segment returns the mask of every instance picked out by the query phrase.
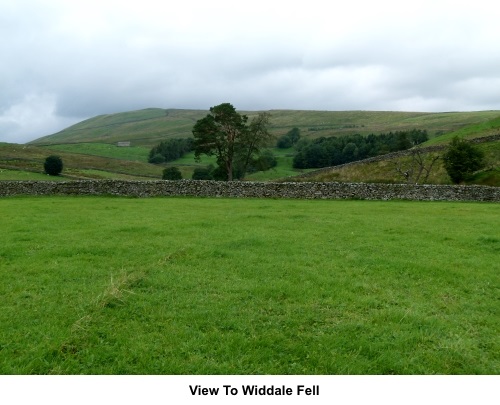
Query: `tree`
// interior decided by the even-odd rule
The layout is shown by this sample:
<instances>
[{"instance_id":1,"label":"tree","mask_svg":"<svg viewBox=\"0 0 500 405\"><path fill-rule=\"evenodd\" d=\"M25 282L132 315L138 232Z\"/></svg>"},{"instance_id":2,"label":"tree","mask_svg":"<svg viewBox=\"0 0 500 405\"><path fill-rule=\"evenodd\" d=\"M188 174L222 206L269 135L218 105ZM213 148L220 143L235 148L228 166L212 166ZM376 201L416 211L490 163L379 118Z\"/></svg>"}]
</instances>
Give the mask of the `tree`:
<instances>
[{"instance_id":1,"label":"tree","mask_svg":"<svg viewBox=\"0 0 500 405\"><path fill-rule=\"evenodd\" d=\"M434 165L441 157L438 155L434 155L431 153L425 153L420 147L416 147L410 150L410 159L397 159L392 162L395 171L405 180L407 184L419 184L421 177L422 179L422 184L426 184L432 171Z\"/></svg>"},{"instance_id":2,"label":"tree","mask_svg":"<svg viewBox=\"0 0 500 405\"><path fill-rule=\"evenodd\" d=\"M225 173L224 177L229 181L233 180L234 175L237 171L240 176L244 175L252 159L260 150L270 138L268 129L270 115L266 113L261 113L247 126L248 117L238 113L230 103L224 103L210 108L210 113L204 118L197 121L193 127L195 158L198 162L201 155L216 156L219 169Z\"/></svg>"},{"instance_id":3,"label":"tree","mask_svg":"<svg viewBox=\"0 0 500 405\"><path fill-rule=\"evenodd\" d=\"M300 137L300 129L296 127L294 127L284 135L279 138L276 145L279 148L284 149L289 148L296 144L299 141Z\"/></svg>"},{"instance_id":4,"label":"tree","mask_svg":"<svg viewBox=\"0 0 500 405\"><path fill-rule=\"evenodd\" d=\"M468 178L476 171L484 167L484 156L483 152L467 141L458 137L454 137L443 156L444 167L451 179L455 184L459 184Z\"/></svg>"},{"instance_id":5,"label":"tree","mask_svg":"<svg viewBox=\"0 0 500 405\"><path fill-rule=\"evenodd\" d=\"M165 180L181 180L182 178L182 174L178 168L176 167L169 167L165 169L164 168L162 179Z\"/></svg>"},{"instance_id":6,"label":"tree","mask_svg":"<svg viewBox=\"0 0 500 405\"><path fill-rule=\"evenodd\" d=\"M240 147L238 151L237 158L239 161L239 165L243 176L247 172L250 165L254 162L259 160L259 154L262 148L270 143L272 136L269 132L268 129L270 121L270 114L266 112L260 112L257 117L253 118L247 130L243 132L240 142Z\"/></svg>"},{"instance_id":7,"label":"tree","mask_svg":"<svg viewBox=\"0 0 500 405\"><path fill-rule=\"evenodd\" d=\"M44 169L47 174L52 176L56 176L60 174L62 172L63 168L63 164L62 159L58 156L52 155L47 157L44 163Z\"/></svg>"}]
</instances>

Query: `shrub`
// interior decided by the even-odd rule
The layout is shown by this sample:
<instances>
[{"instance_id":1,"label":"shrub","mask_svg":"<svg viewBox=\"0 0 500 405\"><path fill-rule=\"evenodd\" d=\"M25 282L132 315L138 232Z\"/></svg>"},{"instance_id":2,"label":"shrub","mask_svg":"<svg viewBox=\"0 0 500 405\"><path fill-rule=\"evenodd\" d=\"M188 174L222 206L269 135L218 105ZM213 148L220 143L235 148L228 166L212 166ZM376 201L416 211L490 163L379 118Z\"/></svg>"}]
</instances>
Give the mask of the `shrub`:
<instances>
[{"instance_id":1,"label":"shrub","mask_svg":"<svg viewBox=\"0 0 500 405\"><path fill-rule=\"evenodd\" d=\"M458 137L454 137L443 157L444 166L451 179L455 184L459 184L471 176L474 172L479 170L485 166L483 160L484 156L483 152L467 141Z\"/></svg>"},{"instance_id":2,"label":"shrub","mask_svg":"<svg viewBox=\"0 0 500 405\"><path fill-rule=\"evenodd\" d=\"M192 177L193 180L213 180L213 177L211 173L213 169L213 167L208 167L206 168L195 168Z\"/></svg>"},{"instance_id":3,"label":"shrub","mask_svg":"<svg viewBox=\"0 0 500 405\"><path fill-rule=\"evenodd\" d=\"M165 180L181 180L182 178L182 174L178 168L176 167L170 167L165 169L164 168L162 179Z\"/></svg>"},{"instance_id":4,"label":"shrub","mask_svg":"<svg viewBox=\"0 0 500 405\"><path fill-rule=\"evenodd\" d=\"M56 176L60 174L62 172L63 168L63 164L62 159L58 156L52 155L47 157L44 163L44 167L45 173L52 176Z\"/></svg>"}]
</instances>

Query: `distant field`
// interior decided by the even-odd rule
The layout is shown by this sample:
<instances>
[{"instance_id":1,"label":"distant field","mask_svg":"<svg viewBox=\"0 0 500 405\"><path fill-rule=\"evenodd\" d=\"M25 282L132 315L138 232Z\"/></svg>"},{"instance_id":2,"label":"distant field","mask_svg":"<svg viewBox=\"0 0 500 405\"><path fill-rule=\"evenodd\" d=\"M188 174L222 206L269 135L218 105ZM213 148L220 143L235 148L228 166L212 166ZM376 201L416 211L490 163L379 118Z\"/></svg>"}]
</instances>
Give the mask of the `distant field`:
<instances>
[{"instance_id":1,"label":"distant field","mask_svg":"<svg viewBox=\"0 0 500 405\"><path fill-rule=\"evenodd\" d=\"M150 148L144 147L136 147L132 146L128 147L119 147L113 144L93 143L80 143L78 144L69 144L51 145L46 148L52 151L61 151L80 154L94 155L98 156L142 162L147 164Z\"/></svg>"},{"instance_id":2,"label":"distant field","mask_svg":"<svg viewBox=\"0 0 500 405\"><path fill-rule=\"evenodd\" d=\"M310 111L288 110L271 110L271 132L276 136L280 136L294 127L298 127L303 137L339 136L357 133L364 135L375 134L392 131L417 129L426 129L432 137L459 129L471 124L481 123L499 116L500 111L456 112L436 113L412 112L354 111ZM132 141L134 146L142 146L151 147L163 140L170 138L188 137L192 136L192 128L196 121L208 114L208 110L167 110L156 108L97 116L81 122L55 134L38 139L30 143L40 145L89 142L104 143L115 143L119 141ZM240 111L251 117L258 113Z\"/></svg>"},{"instance_id":3,"label":"distant field","mask_svg":"<svg viewBox=\"0 0 500 405\"><path fill-rule=\"evenodd\" d=\"M482 137L491 135L495 135L500 133L500 117L496 117L492 119L484 122L483 122L467 126L451 133L443 135L437 138L430 140L424 144L428 146L433 145L446 143L450 141L453 137L457 136L461 138L472 139L478 137Z\"/></svg>"},{"instance_id":4,"label":"distant field","mask_svg":"<svg viewBox=\"0 0 500 405\"><path fill-rule=\"evenodd\" d=\"M36 173L24 171L17 170L1 169L0 167L0 180L42 180L46 181L47 180L68 180L62 177L52 177L42 173Z\"/></svg>"},{"instance_id":5,"label":"distant field","mask_svg":"<svg viewBox=\"0 0 500 405\"><path fill-rule=\"evenodd\" d=\"M2 230L0 234L0 374L500 374L500 262L500 208L498 204L233 199L62 197L18 197L0 199Z\"/></svg>"},{"instance_id":6,"label":"distant field","mask_svg":"<svg viewBox=\"0 0 500 405\"><path fill-rule=\"evenodd\" d=\"M87 173L94 172L90 178L95 178L95 172L101 172L104 175L96 177L110 178L110 176L116 178L134 178L138 179L145 178L161 178L162 172L162 167L138 161L104 157L90 154L72 153L65 151L30 145L6 144L0 144L0 169L18 170L27 173L35 172L34 180L38 177L36 172L42 175L44 170L43 165L46 157L52 154L58 155L62 158L64 166L62 174L78 178L88 178Z\"/></svg>"}]
</instances>

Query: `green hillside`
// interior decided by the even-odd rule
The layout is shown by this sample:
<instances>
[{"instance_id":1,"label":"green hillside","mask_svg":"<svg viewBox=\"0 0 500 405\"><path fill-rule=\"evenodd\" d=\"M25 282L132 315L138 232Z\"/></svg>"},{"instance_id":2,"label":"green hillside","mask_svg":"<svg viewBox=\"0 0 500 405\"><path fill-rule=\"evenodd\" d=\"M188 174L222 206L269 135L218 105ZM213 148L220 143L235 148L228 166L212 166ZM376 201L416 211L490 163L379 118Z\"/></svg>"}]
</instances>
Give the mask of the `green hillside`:
<instances>
[{"instance_id":1,"label":"green hillside","mask_svg":"<svg viewBox=\"0 0 500 405\"><path fill-rule=\"evenodd\" d=\"M319 111L271 110L271 132L277 136L284 134L293 127L299 127L302 137L313 137L341 135L358 133L363 134L377 133L418 128L428 130L430 138L459 129L467 125L485 122L500 115L500 111L460 112L432 113L410 112L340 111ZM192 127L196 121L206 115L208 111L198 110L183 110L150 108L144 110L97 116L74 125L55 134L49 135L30 142L37 145L46 145L76 143L116 143L122 141L130 141L132 146L143 146L150 147L165 139L192 136ZM251 117L258 112L242 112Z\"/></svg>"},{"instance_id":2,"label":"green hillside","mask_svg":"<svg viewBox=\"0 0 500 405\"><path fill-rule=\"evenodd\" d=\"M27 145L0 144L0 179L37 178L43 171L43 162L46 156L54 153L62 156L65 166L63 175L72 178L160 178L165 165L153 165L146 163L150 148L164 139L190 136L194 123L208 112L197 110L168 110L152 108L143 110L98 116L81 122L55 134L38 139ZM340 111L335 112L323 111L272 110L271 131L277 137L287 132L294 127L299 127L302 138L311 138L347 135L357 133L365 135L415 129L426 129L431 139L423 146L446 144L455 135L467 138L480 137L500 133L500 111L428 113L408 112ZM315 177L308 177L302 180L329 181L357 181L400 182L391 160L368 164L362 163L328 171L323 170ZM247 180L266 181L299 176L314 169L298 170L292 168L293 154L293 149L273 149L279 166L267 172L259 172L248 175ZM487 156L488 167L486 173L479 173L473 182L479 184L500 185L500 170L499 141L481 145ZM195 167L204 166L215 163L214 159L204 157L200 163L195 163L193 153L169 164L180 168L184 178L190 178ZM450 182L440 165L428 180L433 183L444 184ZM117 147L119 141L130 141L130 147ZM257 112L243 112L251 117Z\"/></svg>"},{"instance_id":3,"label":"green hillside","mask_svg":"<svg viewBox=\"0 0 500 405\"><path fill-rule=\"evenodd\" d=\"M30 145L0 143L0 180L53 180L114 178L119 179L161 179L162 167L142 162L98 156L88 154L72 153ZM43 164L47 156L53 154L58 155L62 158L64 166L62 176L48 176L43 174L44 170Z\"/></svg>"},{"instance_id":4,"label":"green hillside","mask_svg":"<svg viewBox=\"0 0 500 405\"><path fill-rule=\"evenodd\" d=\"M393 183L404 182L404 178L396 172L396 166L411 168L413 159L409 157L399 158L388 157L380 161L367 162L362 161L342 166L322 169L312 172L306 176L300 175L287 179L297 181L315 181L326 182L331 181L354 182L376 182ZM471 140L500 134L500 116L486 121L465 126L459 129L434 138L421 145L423 158L430 162L434 157L439 155L443 152L430 149L426 152L427 147L444 147L455 136ZM500 187L500 140L493 140L488 142L478 144L477 147L484 153L485 163L485 168L474 175L467 183L494 186ZM450 180L442 165L439 161L434 167L427 181L432 184L450 184Z\"/></svg>"}]
</instances>

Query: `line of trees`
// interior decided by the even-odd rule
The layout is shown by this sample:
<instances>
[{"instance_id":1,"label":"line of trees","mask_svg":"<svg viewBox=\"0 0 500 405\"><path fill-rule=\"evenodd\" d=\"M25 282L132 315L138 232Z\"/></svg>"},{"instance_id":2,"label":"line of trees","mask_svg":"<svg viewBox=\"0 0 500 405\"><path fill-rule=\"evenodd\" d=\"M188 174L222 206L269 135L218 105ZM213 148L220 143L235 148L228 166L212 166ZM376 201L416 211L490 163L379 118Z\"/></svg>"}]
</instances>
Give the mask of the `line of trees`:
<instances>
[{"instance_id":1,"label":"line of trees","mask_svg":"<svg viewBox=\"0 0 500 405\"><path fill-rule=\"evenodd\" d=\"M372 134L365 137L358 134L339 137L322 137L311 141L304 139L300 140L296 145L297 153L293 161L293 167L298 169L328 167L346 163L396 151L405 150L428 140L427 131L414 129L409 131L400 131L377 135Z\"/></svg>"}]
</instances>

